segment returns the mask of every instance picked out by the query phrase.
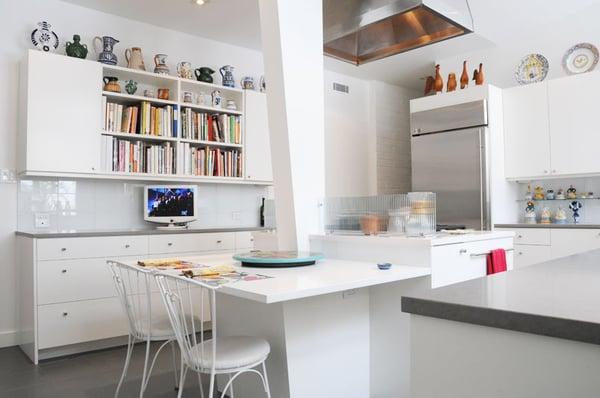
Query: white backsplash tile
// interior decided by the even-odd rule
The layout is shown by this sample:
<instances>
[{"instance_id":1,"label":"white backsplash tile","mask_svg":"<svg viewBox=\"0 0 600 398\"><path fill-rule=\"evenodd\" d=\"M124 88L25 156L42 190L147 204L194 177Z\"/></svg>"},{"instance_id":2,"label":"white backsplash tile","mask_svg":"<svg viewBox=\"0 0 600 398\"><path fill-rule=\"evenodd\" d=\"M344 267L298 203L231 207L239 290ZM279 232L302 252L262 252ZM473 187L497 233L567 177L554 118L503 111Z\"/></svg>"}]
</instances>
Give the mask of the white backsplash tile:
<instances>
[{"instance_id":1,"label":"white backsplash tile","mask_svg":"<svg viewBox=\"0 0 600 398\"><path fill-rule=\"evenodd\" d=\"M31 180L20 180L18 194L18 229L23 230L35 230L35 214L41 212L50 214L50 227L42 230L111 229L141 228L150 226L143 218L143 183L137 183L100 180L67 180L57 179L43 180L33 179ZM259 226L259 209L262 197L268 197L267 187L247 185L233 185L199 184L196 212L198 219L189 225L194 228L245 227Z\"/></svg>"}]
</instances>

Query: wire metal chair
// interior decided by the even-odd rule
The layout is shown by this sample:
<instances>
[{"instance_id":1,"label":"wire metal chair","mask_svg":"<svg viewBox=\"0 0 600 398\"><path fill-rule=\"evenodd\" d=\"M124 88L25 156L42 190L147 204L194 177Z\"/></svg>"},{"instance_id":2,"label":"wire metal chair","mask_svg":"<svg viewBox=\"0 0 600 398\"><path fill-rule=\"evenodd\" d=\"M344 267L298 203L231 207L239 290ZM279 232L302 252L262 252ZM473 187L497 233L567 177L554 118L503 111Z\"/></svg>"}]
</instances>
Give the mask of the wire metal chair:
<instances>
[{"instance_id":1,"label":"wire metal chair","mask_svg":"<svg viewBox=\"0 0 600 398\"><path fill-rule=\"evenodd\" d=\"M226 337L218 337L216 321L216 292L218 288L194 279L165 273L157 273L155 277L181 352L183 363L180 375L179 385L183 385L188 370L197 372L199 381L201 374L208 374L210 378L208 397L212 398L215 390L216 376L221 374L228 375L228 380L223 389L221 396L223 398L228 390L233 398L233 381L240 375L244 373L254 373L260 378L267 397L270 398L270 393L265 362L270 352L270 344L262 338L246 336ZM210 307L210 319L205 319L204 306L205 294L200 294L201 300L195 300L192 291L198 287L206 294ZM212 334L211 339L206 339L201 329L208 321ZM201 395L204 398L202 383L200 383ZM181 397L181 388L177 397ZM193 313L194 317L185 316ZM256 369L261 366L262 372Z\"/></svg>"},{"instance_id":2,"label":"wire metal chair","mask_svg":"<svg viewBox=\"0 0 600 398\"><path fill-rule=\"evenodd\" d=\"M123 309L129 325L129 332L127 350L124 367L115 394L115 398L118 396L129 367L135 343L140 342L146 342L144 365L139 397L142 398L147 387L157 358L162 349L167 345L171 346L175 376L175 389L180 387L177 369L177 359L175 343L175 335L168 318L164 313L161 317L158 312L162 309L162 305L155 303L153 309L152 294L152 289L156 287L153 276L154 272L134 266L112 261L107 261ZM151 342L163 341L153 356L150 363Z\"/></svg>"}]
</instances>

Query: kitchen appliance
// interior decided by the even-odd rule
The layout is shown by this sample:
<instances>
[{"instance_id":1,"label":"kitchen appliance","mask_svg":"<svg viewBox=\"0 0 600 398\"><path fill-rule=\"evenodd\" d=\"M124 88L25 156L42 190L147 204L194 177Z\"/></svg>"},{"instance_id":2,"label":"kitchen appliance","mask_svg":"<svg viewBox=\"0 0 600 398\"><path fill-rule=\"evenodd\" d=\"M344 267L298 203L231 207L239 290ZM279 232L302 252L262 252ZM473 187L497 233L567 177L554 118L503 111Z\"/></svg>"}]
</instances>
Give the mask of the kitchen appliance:
<instances>
[{"instance_id":1,"label":"kitchen appliance","mask_svg":"<svg viewBox=\"0 0 600 398\"><path fill-rule=\"evenodd\" d=\"M487 100L480 100L466 103L411 113L412 187L412 191L429 191L437 194L437 221L448 229L457 226L478 230L490 230L489 157L489 143Z\"/></svg>"}]
</instances>

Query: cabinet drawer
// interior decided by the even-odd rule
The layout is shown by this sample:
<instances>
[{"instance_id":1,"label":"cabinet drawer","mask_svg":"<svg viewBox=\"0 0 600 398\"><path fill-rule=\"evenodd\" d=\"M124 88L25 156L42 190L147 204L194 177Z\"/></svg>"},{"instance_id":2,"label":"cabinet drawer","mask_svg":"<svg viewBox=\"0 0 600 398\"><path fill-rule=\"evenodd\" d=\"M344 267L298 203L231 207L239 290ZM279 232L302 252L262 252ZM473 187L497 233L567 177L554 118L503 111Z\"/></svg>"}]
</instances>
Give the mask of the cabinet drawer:
<instances>
[{"instance_id":1,"label":"cabinet drawer","mask_svg":"<svg viewBox=\"0 0 600 398\"><path fill-rule=\"evenodd\" d=\"M161 235L153 235L149 237L149 254L172 253L200 252L207 251L219 251L234 250L235 244L235 238L233 233L199 233L195 234L183 234Z\"/></svg>"},{"instance_id":2,"label":"cabinet drawer","mask_svg":"<svg viewBox=\"0 0 600 398\"><path fill-rule=\"evenodd\" d=\"M448 245L435 247L432 250L432 288L435 288L476 278L485 276L487 274L486 259L486 254L495 249L502 248L506 250L514 248L512 239L497 239L493 240ZM508 269L512 269L513 261L513 251L507 251L507 262Z\"/></svg>"},{"instance_id":3,"label":"cabinet drawer","mask_svg":"<svg viewBox=\"0 0 600 398\"><path fill-rule=\"evenodd\" d=\"M128 325L119 301L116 297L104 299L73 302L69 303L44 305L38 306L38 335L39 349L49 348L124 335L128 334Z\"/></svg>"},{"instance_id":4,"label":"cabinet drawer","mask_svg":"<svg viewBox=\"0 0 600 398\"><path fill-rule=\"evenodd\" d=\"M241 232L235 232L235 251L252 250L254 247L254 241L253 232L249 231L245 231Z\"/></svg>"},{"instance_id":5,"label":"cabinet drawer","mask_svg":"<svg viewBox=\"0 0 600 398\"><path fill-rule=\"evenodd\" d=\"M514 258L514 263L516 268L527 266L540 263L551 260L555 257L549 247L538 245L515 245Z\"/></svg>"},{"instance_id":6,"label":"cabinet drawer","mask_svg":"<svg viewBox=\"0 0 600 398\"><path fill-rule=\"evenodd\" d=\"M37 239L37 255L39 260L51 260L108 257L114 257L132 255L143 255L147 253L148 244L148 240L147 236L112 236L108 237L93 237L71 238L41 239Z\"/></svg>"},{"instance_id":7,"label":"cabinet drawer","mask_svg":"<svg viewBox=\"0 0 600 398\"><path fill-rule=\"evenodd\" d=\"M37 280L38 304L48 304L72 301L114 297L116 293L109 268L104 258L97 259L55 260L38 262Z\"/></svg>"},{"instance_id":8,"label":"cabinet drawer","mask_svg":"<svg viewBox=\"0 0 600 398\"><path fill-rule=\"evenodd\" d=\"M515 229L515 244L531 245L535 245L550 246L551 242L551 233L550 229L543 229L531 228L529 229L525 228L520 229Z\"/></svg>"}]
</instances>

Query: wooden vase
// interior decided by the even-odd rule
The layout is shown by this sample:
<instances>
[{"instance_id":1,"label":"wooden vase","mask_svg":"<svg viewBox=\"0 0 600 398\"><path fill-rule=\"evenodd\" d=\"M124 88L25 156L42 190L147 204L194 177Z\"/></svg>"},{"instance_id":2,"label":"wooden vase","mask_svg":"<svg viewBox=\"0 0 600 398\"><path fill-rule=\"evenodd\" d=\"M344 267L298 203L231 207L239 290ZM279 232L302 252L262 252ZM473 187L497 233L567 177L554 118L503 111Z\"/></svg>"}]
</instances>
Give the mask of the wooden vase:
<instances>
[{"instance_id":1,"label":"wooden vase","mask_svg":"<svg viewBox=\"0 0 600 398\"><path fill-rule=\"evenodd\" d=\"M430 76L429 75L426 79L424 93L424 95L428 95L429 93L433 91L434 81L435 81L434 77Z\"/></svg>"},{"instance_id":2,"label":"wooden vase","mask_svg":"<svg viewBox=\"0 0 600 398\"><path fill-rule=\"evenodd\" d=\"M469 76L467 70L467 60L463 61L463 68L462 73L460 79L460 88L463 89L467 87L469 82Z\"/></svg>"},{"instance_id":3,"label":"wooden vase","mask_svg":"<svg viewBox=\"0 0 600 398\"><path fill-rule=\"evenodd\" d=\"M440 73L440 66L439 64L435 66L436 71L434 85L434 89L437 94L443 90L443 81L442 77Z\"/></svg>"},{"instance_id":4,"label":"wooden vase","mask_svg":"<svg viewBox=\"0 0 600 398\"><path fill-rule=\"evenodd\" d=\"M450 73L448 77L447 84L447 92L451 92L456 90L457 84L456 77L455 73Z\"/></svg>"},{"instance_id":5,"label":"wooden vase","mask_svg":"<svg viewBox=\"0 0 600 398\"><path fill-rule=\"evenodd\" d=\"M482 85L484 82L484 78L483 65L481 62L479 65L479 69L476 76L475 80L475 84L478 85Z\"/></svg>"}]
</instances>

